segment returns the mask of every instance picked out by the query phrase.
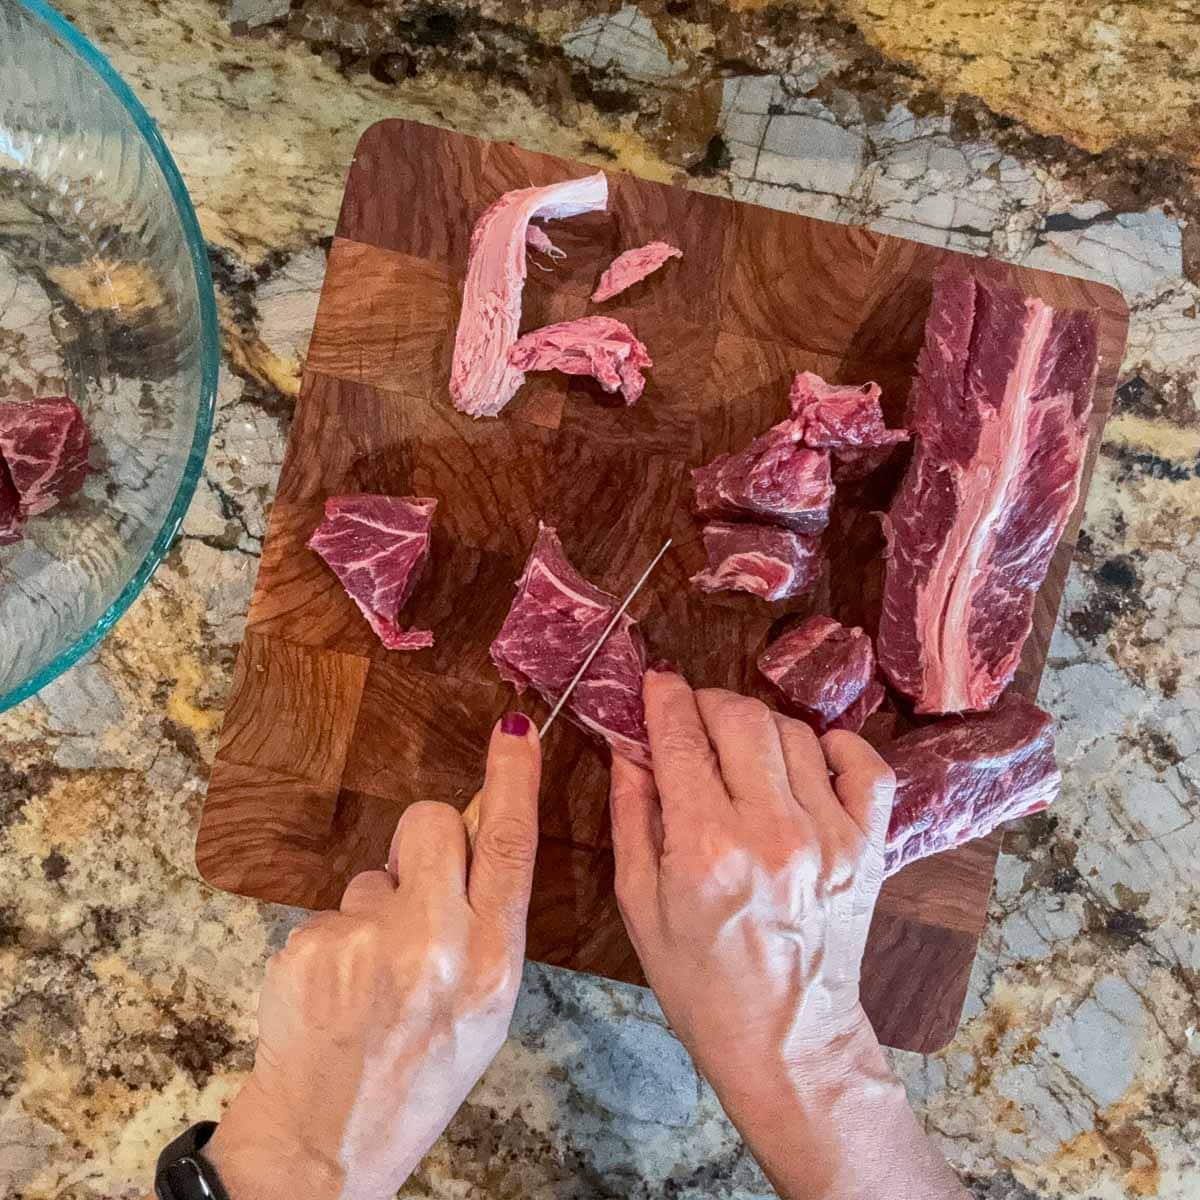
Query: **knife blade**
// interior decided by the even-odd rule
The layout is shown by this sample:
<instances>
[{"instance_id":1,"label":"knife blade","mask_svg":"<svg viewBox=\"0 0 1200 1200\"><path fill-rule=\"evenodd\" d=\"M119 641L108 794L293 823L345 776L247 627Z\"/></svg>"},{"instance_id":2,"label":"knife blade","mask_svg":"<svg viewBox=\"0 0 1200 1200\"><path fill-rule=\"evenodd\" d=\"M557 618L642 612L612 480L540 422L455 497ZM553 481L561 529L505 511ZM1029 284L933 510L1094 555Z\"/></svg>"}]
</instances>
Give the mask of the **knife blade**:
<instances>
[{"instance_id":1,"label":"knife blade","mask_svg":"<svg viewBox=\"0 0 1200 1200\"><path fill-rule=\"evenodd\" d=\"M600 650L652 573L673 543L673 538L668 538L627 594L574 675L539 730L539 739L544 739L549 728L561 711Z\"/></svg>"}]
</instances>

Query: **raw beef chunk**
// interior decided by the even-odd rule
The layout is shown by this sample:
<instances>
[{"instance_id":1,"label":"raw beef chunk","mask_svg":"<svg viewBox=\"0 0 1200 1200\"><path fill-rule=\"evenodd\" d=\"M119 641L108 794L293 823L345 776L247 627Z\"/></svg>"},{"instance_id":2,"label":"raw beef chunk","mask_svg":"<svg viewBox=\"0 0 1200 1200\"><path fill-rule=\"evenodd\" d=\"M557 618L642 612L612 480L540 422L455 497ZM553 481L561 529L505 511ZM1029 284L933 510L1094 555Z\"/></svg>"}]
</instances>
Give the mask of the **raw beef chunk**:
<instances>
[{"instance_id":1,"label":"raw beef chunk","mask_svg":"<svg viewBox=\"0 0 1200 1200\"><path fill-rule=\"evenodd\" d=\"M919 713L949 713L988 709L1012 678L1031 625L1035 597L1078 496L1097 355L1096 328L1089 314L1056 311L1042 301L945 272L936 281L908 420L916 437L916 450L886 521L889 552L879 636L880 663L895 687L913 698Z\"/></svg>"},{"instance_id":2,"label":"raw beef chunk","mask_svg":"<svg viewBox=\"0 0 1200 1200\"><path fill-rule=\"evenodd\" d=\"M591 298L594 303L604 301L622 292L660 268L669 259L682 257L682 251L664 242L654 241L643 246L625 251L616 258L604 272Z\"/></svg>"},{"instance_id":3,"label":"raw beef chunk","mask_svg":"<svg viewBox=\"0 0 1200 1200\"><path fill-rule=\"evenodd\" d=\"M517 339L526 269L526 248L530 218L563 218L607 207L607 179L602 173L541 187L522 189L504 194L483 213L472 232L463 301L453 355L450 390L456 408L474 417L494 416L503 409L521 385L525 376L509 362L508 351Z\"/></svg>"},{"instance_id":4,"label":"raw beef chunk","mask_svg":"<svg viewBox=\"0 0 1200 1200\"><path fill-rule=\"evenodd\" d=\"M87 476L90 436L81 411L67 397L53 397L32 402L0 401L0 454L6 465L10 481L20 499L20 517L26 518L46 511L79 490ZM0 497L0 511L5 507Z\"/></svg>"},{"instance_id":5,"label":"raw beef chunk","mask_svg":"<svg viewBox=\"0 0 1200 1200\"><path fill-rule=\"evenodd\" d=\"M417 584L428 557L432 516L437 502L433 499L357 494L329 498L325 504L325 517L307 543L333 570L386 648L398 651L432 647L434 635L428 630L401 629L396 617Z\"/></svg>"},{"instance_id":6,"label":"raw beef chunk","mask_svg":"<svg viewBox=\"0 0 1200 1200\"><path fill-rule=\"evenodd\" d=\"M698 514L707 518L755 520L788 528L801 533L818 533L827 523L834 489L828 452L809 449L801 444L802 427L791 419L773 427L740 452L720 456L692 472L695 489L695 507Z\"/></svg>"},{"instance_id":7,"label":"raw beef chunk","mask_svg":"<svg viewBox=\"0 0 1200 1200\"><path fill-rule=\"evenodd\" d=\"M22 521L20 509L20 498L4 460L0 456L0 546L8 545L21 540L22 535L21 531Z\"/></svg>"},{"instance_id":8,"label":"raw beef chunk","mask_svg":"<svg viewBox=\"0 0 1200 1200\"><path fill-rule=\"evenodd\" d=\"M827 616L812 616L771 643L758 658L759 671L775 686L790 705L800 710L804 716L826 726L844 713L861 697L875 675L875 658L870 639L860 628L847 628Z\"/></svg>"},{"instance_id":9,"label":"raw beef chunk","mask_svg":"<svg viewBox=\"0 0 1200 1200\"><path fill-rule=\"evenodd\" d=\"M1010 693L991 712L938 722L905 735L880 750L897 775L897 789L887 839L885 870L889 875L918 858L944 851L991 832L1000 824L1044 809L1057 798L1061 778L1055 760L1051 717L1024 698Z\"/></svg>"},{"instance_id":10,"label":"raw beef chunk","mask_svg":"<svg viewBox=\"0 0 1200 1200\"><path fill-rule=\"evenodd\" d=\"M565 259L566 254L552 242L546 231L540 226L530 223L526 232L526 240L529 247L555 260Z\"/></svg>"},{"instance_id":11,"label":"raw beef chunk","mask_svg":"<svg viewBox=\"0 0 1200 1200\"><path fill-rule=\"evenodd\" d=\"M522 336L509 350L509 362L521 372L558 370L568 374L591 375L610 393L620 391L627 405L635 404L646 384L641 371L653 363L645 347L624 323L608 317L592 316L545 326Z\"/></svg>"},{"instance_id":12,"label":"raw beef chunk","mask_svg":"<svg viewBox=\"0 0 1200 1200\"><path fill-rule=\"evenodd\" d=\"M812 372L796 373L789 395L793 417L803 425L802 442L813 449L828 449L833 457L835 482L844 482L863 477L879 467L890 456L893 446L908 439L908 430L886 428L880 403L881 388L875 383L847 386L829 384Z\"/></svg>"},{"instance_id":13,"label":"raw beef chunk","mask_svg":"<svg viewBox=\"0 0 1200 1200\"><path fill-rule=\"evenodd\" d=\"M531 684L549 705L555 704L618 608L621 601L583 578L570 564L554 529L540 524L538 536L517 586L517 597L490 649L500 675L520 692ZM634 621L626 615L612 632L572 694L564 711L582 728L608 742L612 749L643 765L649 765L650 755L641 693L646 660L643 641Z\"/></svg>"},{"instance_id":14,"label":"raw beef chunk","mask_svg":"<svg viewBox=\"0 0 1200 1200\"><path fill-rule=\"evenodd\" d=\"M800 534L775 526L752 523L709 522L703 529L703 539L708 558L708 567L690 580L700 591L742 590L768 600L781 600L801 594L813 586L821 572L820 537Z\"/></svg>"},{"instance_id":15,"label":"raw beef chunk","mask_svg":"<svg viewBox=\"0 0 1200 1200\"><path fill-rule=\"evenodd\" d=\"M838 729L858 733L868 718L879 709L886 697L886 688L877 678L872 678L860 696L840 715L822 726L813 725L819 733Z\"/></svg>"}]
</instances>

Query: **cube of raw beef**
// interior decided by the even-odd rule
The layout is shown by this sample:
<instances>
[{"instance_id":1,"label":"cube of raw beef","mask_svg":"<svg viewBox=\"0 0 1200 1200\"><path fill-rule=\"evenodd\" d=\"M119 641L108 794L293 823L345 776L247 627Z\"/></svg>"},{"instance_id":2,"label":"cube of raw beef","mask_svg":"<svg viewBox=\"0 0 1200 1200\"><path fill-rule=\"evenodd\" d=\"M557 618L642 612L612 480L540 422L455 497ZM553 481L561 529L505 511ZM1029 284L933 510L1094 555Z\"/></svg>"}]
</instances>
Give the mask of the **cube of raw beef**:
<instances>
[{"instance_id":1,"label":"cube of raw beef","mask_svg":"<svg viewBox=\"0 0 1200 1200\"><path fill-rule=\"evenodd\" d=\"M810 589L820 577L822 562L819 536L800 534L788 529L756 523L709 522L703 529L703 538L708 560L708 568L692 577L691 582L701 591L741 590L768 600L780 600L799 595Z\"/></svg>"},{"instance_id":2,"label":"cube of raw beef","mask_svg":"<svg viewBox=\"0 0 1200 1200\"><path fill-rule=\"evenodd\" d=\"M802 441L809 447L830 450L834 462L833 475L835 482L844 482L863 477L879 467L890 455L895 445L909 439L906 429L890 429L885 425L880 400L881 390L878 384L850 385L829 384L813 372L799 372L794 378L789 395L793 416L803 427Z\"/></svg>"},{"instance_id":3,"label":"cube of raw beef","mask_svg":"<svg viewBox=\"0 0 1200 1200\"><path fill-rule=\"evenodd\" d=\"M1097 360L1096 324L1089 313L1057 311L1041 301L961 275L946 272L937 277L908 418L917 447L886 521L889 549L879 634L879 663L895 687L914 699L919 714L984 710L993 704L1012 679L1031 628L1036 596L1078 497Z\"/></svg>"},{"instance_id":4,"label":"cube of raw beef","mask_svg":"<svg viewBox=\"0 0 1200 1200\"><path fill-rule=\"evenodd\" d=\"M20 498L4 460L0 456L0 546L8 545L21 540L22 517L20 507Z\"/></svg>"},{"instance_id":5,"label":"cube of raw beef","mask_svg":"<svg viewBox=\"0 0 1200 1200\"><path fill-rule=\"evenodd\" d=\"M861 730L867 719L880 708L886 697L886 687L876 678L872 678L860 696L841 715L826 723L811 723L818 733L839 729L857 733Z\"/></svg>"},{"instance_id":6,"label":"cube of raw beef","mask_svg":"<svg viewBox=\"0 0 1200 1200\"><path fill-rule=\"evenodd\" d=\"M0 455L7 468L9 479L19 498L21 518L26 518L46 511L78 491L87 477L90 435L80 409L67 397L49 397L32 402L0 401ZM4 499L0 496L0 513L5 508Z\"/></svg>"},{"instance_id":7,"label":"cube of raw beef","mask_svg":"<svg viewBox=\"0 0 1200 1200\"><path fill-rule=\"evenodd\" d=\"M433 646L432 631L401 628L396 617L418 582L428 559L432 516L438 501L426 498L400 498L381 495L357 494L329 498L324 505L325 518L309 538L308 545L329 565L385 647L395 650L415 650Z\"/></svg>"},{"instance_id":8,"label":"cube of raw beef","mask_svg":"<svg viewBox=\"0 0 1200 1200\"><path fill-rule=\"evenodd\" d=\"M515 685L519 693L531 684L551 707L557 702L621 604L619 599L582 577L567 558L555 529L540 524L538 536L517 586L515 601L491 647L491 656L502 678ZM649 766L650 754L642 696L646 659L644 644L635 621L626 614L612 631L568 700L564 713L587 732L606 741L612 749L641 764Z\"/></svg>"},{"instance_id":9,"label":"cube of raw beef","mask_svg":"<svg viewBox=\"0 0 1200 1200\"><path fill-rule=\"evenodd\" d=\"M870 638L860 627L848 628L829 617L817 615L809 618L771 643L758 658L759 671L777 688L788 704L823 730L844 714L861 698L874 681L875 657ZM872 693L875 708L883 698Z\"/></svg>"},{"instance_id":10,"label":"cube of raw beef","mask_svg":"<svg viewBox=\"0 0 1200 1200\"><path fill-rule=\"evenodd\" d=\"M509 362L521 372L557 370L568 374L589 375L596 379L608 393L619 391L628 406L639 400L645 385L642 369L652 366L652 361L645 347L623 322L609 317L592 316L557 323L534 330L520 337L509 351Z\"/></svg>"},{"instance_id":11,"label":"cube of raw beef","mask_svg":"<svg viewBox=\"0 0 1200 1200\"><path fill-rule=\"evenodd\" d=\"M802 424L788 419L770 429L741 451L722 455L692 472L695 491L695 508L699 516L730 520L749 520L778 525L802 533L819 533L828 523L830 505L834 491L828 451L806 448L802 443Z\"/></svg>"},{"instance_id":12,"label":"cube of raw beef","mask_svg":"<svg viewBox=\"0 0 1200 1200\"><path fill-rule=\"evenodd\" d=\"M896 774L897 786L886 844L885 870L889 875L918 858L948 850L970 840L987 835L1000 824L1042 810L1057 798L1061 779L1055 760L1052 718L1029 701L1010 692L991 712L944 720L904 735L879 750Z\"/></svg>"}]
</instances>

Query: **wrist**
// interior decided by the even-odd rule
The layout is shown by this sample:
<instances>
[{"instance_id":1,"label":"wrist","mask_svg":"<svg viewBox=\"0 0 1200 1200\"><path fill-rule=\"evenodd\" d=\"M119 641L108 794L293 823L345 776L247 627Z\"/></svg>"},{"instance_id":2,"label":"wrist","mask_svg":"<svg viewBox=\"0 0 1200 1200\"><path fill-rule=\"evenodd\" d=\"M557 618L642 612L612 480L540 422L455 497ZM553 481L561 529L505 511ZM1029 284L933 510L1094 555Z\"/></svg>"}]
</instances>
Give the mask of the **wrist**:
<instances>
[{"instance_id":1,"label":"wrist","mask_svg":"<svg viewBox=\"0 0 1200 1200\"><path fill-rule=\"evenodd\" d=\"M299 1135L264 1119L261 1111L255 1111L245 1089L234 1100L201 1155L216 1171L231 1200L293 1200L301 1194L308 1200L341 1200L344 1195L344 1173L337 1163L316 1152Z\"/></svg>"}]
</instances>

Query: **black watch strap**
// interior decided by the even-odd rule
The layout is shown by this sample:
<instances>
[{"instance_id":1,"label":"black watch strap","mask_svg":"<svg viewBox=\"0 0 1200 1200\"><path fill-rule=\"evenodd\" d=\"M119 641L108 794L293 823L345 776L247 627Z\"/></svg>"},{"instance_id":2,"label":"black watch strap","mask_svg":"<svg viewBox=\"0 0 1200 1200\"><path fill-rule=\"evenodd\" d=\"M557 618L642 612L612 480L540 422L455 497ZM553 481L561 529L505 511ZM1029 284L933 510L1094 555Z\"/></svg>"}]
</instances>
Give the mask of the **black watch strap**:
<instances>
[{"instance_id":1,"label":"black watch strap","mask_svg":"<svg viewBox=\"0 0 1200 1200\"><path fill-rule=\"evenodd\" d=\"M214 1167L200 1155L217 1127L215 1122L207 1121L194 1125L164 1149L158 1159L155 1178L155 1190L159 1200L230 1200Z\"/></svg>"}]
</instances>

